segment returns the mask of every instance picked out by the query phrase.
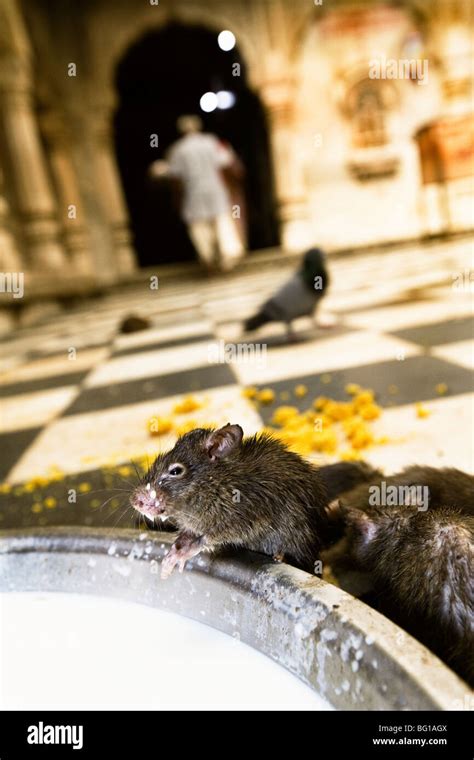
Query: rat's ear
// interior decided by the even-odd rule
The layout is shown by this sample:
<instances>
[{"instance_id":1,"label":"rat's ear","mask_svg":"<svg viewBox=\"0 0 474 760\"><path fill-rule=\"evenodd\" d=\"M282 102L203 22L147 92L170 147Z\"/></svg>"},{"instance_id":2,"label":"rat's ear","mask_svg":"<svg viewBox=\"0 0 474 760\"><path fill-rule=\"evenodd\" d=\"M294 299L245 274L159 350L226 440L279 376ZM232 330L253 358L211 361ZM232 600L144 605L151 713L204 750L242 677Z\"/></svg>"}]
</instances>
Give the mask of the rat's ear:
<instances>
[{"instance_id":1,"label":"rat's ear","mask_svg":"<svg viewBox=\"0 0 474 760\"><path fill-rule=\"evenodd\" d=\"M344 509L339 499L337 498L331 501L326 508L326 513L330 521L334 521L339 520L343 517L344 513Z\"/></svg>"},{"instance_id":2,"label":"rat's ear","mask_svg":"<svg viewBox=\"0 0 474 760\"><path fill-rule=\"evenodd\" d=\"M206 449L211 460L220 459L224 458L238 450L241 444L243 436L243 429L238 425L227 424L221 428L210 433L205 442Z\"/></svg>"},{"instance_id":3,"label":"rat's ear","mask_svg":"<svg viewBox=\"0 0 474 760\"><path fill-rule=\"evenodd\" d=\"M365 512L356 508L345 507L343 511L346 524L361 538L364 543L370 543L376 536L378 531L378 527L375 521Z\"/></svg>"}]
</instances>

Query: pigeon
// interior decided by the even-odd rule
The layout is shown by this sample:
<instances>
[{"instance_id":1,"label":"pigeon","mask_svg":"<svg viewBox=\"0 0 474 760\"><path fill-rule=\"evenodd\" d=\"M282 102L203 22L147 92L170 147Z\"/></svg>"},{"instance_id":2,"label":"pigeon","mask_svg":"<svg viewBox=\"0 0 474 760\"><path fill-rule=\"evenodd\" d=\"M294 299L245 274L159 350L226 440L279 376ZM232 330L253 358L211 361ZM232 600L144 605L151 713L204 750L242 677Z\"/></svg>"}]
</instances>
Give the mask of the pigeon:
<instances>
[{"instance_id":1,"label":"pigeon","mask_svg":"<svg viewBox=\"0 0 474 760\"><path fill-rule=\"evenodd\" d=\"M270 299L266 301L255 315L246 320L244 327L246 331L253 331L270 322L285 322L288 332L291 335L291 322L300 317L312 315L319 301L323 296L329 284L329 276L325 266L325 257L323 251L317 248L311 248L304 255L300 268Z\"/></svg>"}]
</instances>

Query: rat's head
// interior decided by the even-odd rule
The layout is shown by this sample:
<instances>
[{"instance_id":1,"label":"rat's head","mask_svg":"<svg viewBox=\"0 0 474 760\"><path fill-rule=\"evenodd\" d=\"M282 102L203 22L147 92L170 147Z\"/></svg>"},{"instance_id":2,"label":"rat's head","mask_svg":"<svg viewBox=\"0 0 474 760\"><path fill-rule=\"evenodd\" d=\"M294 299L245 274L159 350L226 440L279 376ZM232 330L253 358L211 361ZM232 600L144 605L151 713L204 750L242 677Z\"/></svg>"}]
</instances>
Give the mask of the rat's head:
<instances>
[{"instance_id":1,"label":"rat's head","mask_svg":"<svg viewBox=\"0 0 474 760\"><path fill-rule=\"evenodd\" d=\"M340 508L346 527L346 533L348 537L352 555L356 562L368 566L377 565L382 555L386 553L387 547L396 548L409 532L413 513L402 508L396 507L373 507L367 512L355 507L349 507L340 502Z\"/></svg>"},{"instance_id":2,"label":"rat's head","mask_svg":"<svg viewBox=\"0 0 474 760\"><path fill-rule=\"evenodd\" d=\"M373 553L374 546L374 542L379 532L379 523L377 519L356 508L348 508L340 507L344 518L349 542L353 556L356 561L361 563L370 561Z\"/></svg>"},{"instance_id":3,"label":"rat's head","mask_svg":"<svg viewBox=\"0 0 474 760\"><path fill-rule=\"evenodd\" d=\"M194 522L199 520L200 505L206 501L204 497L205 493L213 490L212 475L223 460L231 459L239 454L243 433L241 426L228 424L217 430L199 428L191 431L178 439L174 447L167 453L159 455L139 486L134 491L131 497L131 505L142 514L152 519L159 516L162 520L171 517L181 527L191 527Z\"/></svg>"}]
</instances>

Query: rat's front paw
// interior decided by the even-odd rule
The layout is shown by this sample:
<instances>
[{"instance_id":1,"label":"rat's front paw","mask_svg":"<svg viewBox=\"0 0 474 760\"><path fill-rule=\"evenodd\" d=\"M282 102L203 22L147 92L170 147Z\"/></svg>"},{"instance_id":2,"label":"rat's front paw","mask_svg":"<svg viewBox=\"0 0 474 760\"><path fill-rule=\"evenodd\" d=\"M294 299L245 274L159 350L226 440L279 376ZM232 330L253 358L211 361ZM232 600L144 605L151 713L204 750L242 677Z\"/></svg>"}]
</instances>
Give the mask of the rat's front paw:
<instances>
[{"instance_id":1,"label":"rat's front paw","mask_svg":"<svg viewBox=\"0 0 474 760\"><path fill-rule=\"evenodd\" d=\"M186 561L197 555L203 547L204 542L203 537L197 537L193 534L183 532L178 537L165 557L162 562L161 569L161 578L164 580L170 576L177 564L179 565L179 571L183 572Z\"/></svg>"},{"instance_id":2,"label":"rat's front paw","mask_svg":"<svg viewBox=\"0 0 474 760\"><path fill-rule=\"evenodd\" d=\"M176 564L180 561L175 545L173 545L163 560L161 566L161 579L166 580L172 573Z\"/></svg>"}]
</instances>

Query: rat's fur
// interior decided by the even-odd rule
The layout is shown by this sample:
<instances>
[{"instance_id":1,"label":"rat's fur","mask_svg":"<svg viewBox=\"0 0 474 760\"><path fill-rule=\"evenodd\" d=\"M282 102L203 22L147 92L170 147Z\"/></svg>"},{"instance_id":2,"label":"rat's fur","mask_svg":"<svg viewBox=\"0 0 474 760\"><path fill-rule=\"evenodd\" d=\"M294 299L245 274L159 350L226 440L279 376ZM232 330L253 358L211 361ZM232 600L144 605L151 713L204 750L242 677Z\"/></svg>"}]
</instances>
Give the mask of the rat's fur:
<instances>
[{"instance_id":1,"label":"rat's fur","mask_svg":"<svg viewBox=\"0 0 474 760\"><path fill-rule=\"evenodd\" d=\"M340 461L328 465L324 465L319 468L318 472L326 488L329 501L330 501L362 484L371 483L383 477L382 472L377 470L367 463L363 461Z\"/></svg>"},{"instance_id":2,"label":"rat's fur","mask_svg":"<svg viewBox=\"0 0 474 760\"><path fill-rule=\"evenodd\" d=\"M406 468L399 473L387 477L379 476L365 483L360 484L344 495L344 504L367 511L372 509L368 502L370 486L379 485L382 480L389 486L427 486L429 493L429 509L441 507L450 507L466 514L474 515L474 477L455 468L449 468L437 469L432 467L415 465Z\"/></svg>"},{"instance_id":3,"label":"rat's fur","mask_svg":"<svg viewBox=\"0 0 474 760\"><path fill-rule=\"evenodd\" d=\"M226 545L246 548L276 557L284 557L291 563L313 573L327 521L326 515L327 493L316 468L286 448L278 440L266 435L255 436L242 440L242 429L237 425L228 425L217 431L205 428L194 430L179 438L172 450L159 456L144 479L156 492L160 510L183 532L204 538L205 545L211 549ZM167 473L172 463L181 463L187 470L179 479L168 478Z\"/></svg>"},{"instance_id":4,"label":"rat's fur","mask_svg":"<svg viewBox=\"0 0 474 760\"><path fill-rule=\"evenodd\" d=\"M448 662L470 683L474 685L474 517L449 508L441 507L422 512L413 507L374 507L368 512L342 506L347 526L347 539L349 551L359 568L370 572L378 595L378 608L415 636Z\"/></svg>"}]
</instances>

